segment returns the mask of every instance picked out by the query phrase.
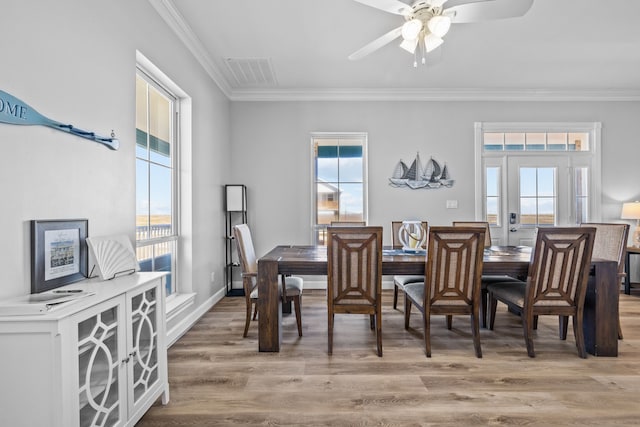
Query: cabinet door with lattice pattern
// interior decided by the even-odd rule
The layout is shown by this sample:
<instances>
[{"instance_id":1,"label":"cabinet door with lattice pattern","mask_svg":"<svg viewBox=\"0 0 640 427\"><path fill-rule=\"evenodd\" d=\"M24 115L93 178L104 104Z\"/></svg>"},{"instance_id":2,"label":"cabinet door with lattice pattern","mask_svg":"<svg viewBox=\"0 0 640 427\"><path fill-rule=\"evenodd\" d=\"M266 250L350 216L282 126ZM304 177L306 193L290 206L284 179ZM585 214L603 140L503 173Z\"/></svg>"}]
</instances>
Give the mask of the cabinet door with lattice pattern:
<instances>
[{"instance_id":1,"label":"cabinet door with lattice pattern","mask_svg":"<svg viewBox=\"0 0 640 427\"><path fill-rule=\"evenodd\" d=\"M125 356L125 312L124 297L118 297L96 306L87 312L83 312L83 319L78 319L77 323L78 391L78 406L79 426L98 426L111 427L122 425L126 417L126 402L123 398L126 394L126 371L121 368L121 364L126 363Z\"/></svg>"}]
</instances>

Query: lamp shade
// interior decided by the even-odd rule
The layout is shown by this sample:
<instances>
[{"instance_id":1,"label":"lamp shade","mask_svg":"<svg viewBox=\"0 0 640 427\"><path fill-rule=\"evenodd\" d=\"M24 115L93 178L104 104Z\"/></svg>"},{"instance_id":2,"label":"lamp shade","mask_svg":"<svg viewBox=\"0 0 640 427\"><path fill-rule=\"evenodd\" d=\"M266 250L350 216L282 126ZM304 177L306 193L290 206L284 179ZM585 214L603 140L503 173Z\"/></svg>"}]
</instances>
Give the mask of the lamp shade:
<instances>
[{"instance_id":1,"label":"lamp shade","mask_svg":"<svg viewBox=\"0 0 640 427\"><path fill-rule=\"evenodd\" d=\"M431 33L441 38L445 36L449 30L451 25L451 17L442 15L438 15L433 17L427 22L427 26Z\"/></svg>"},{"instance_id":2,"label":"lamp shade","mask_svg":"<svg viewBox=\"0 0 640 427\"><path fill-rule=\"evenodd\" d=\"M634 202L624 203L622 209L621 215L621 219L636 219L636 220L640 219L640 202L636 201Z\"/></svg>"},{"instance_id":3,"label":"lamp shade","mask_svg":"<svg viewBox=\"0 0 640 427\"><path fill-rule=\"evenodd\" d=\"M413 54L415 51L418 43L418 39L417 38L412 40L406 39L401 42L400 47L408 52Z\"/></svg>"},{"instance_id":4,"label":"lamp shade","mask_svg":"<svg viewBox=\"0 0 640 427\"><path fill-rule=\"evenodd\" d=\"M426 52L430 52L437 48L438 47L443 43L443 39L439 37L438 37L432 33L430 33L425 36L424 40L425 48Z\"/></svg>"},{"instance_id":5,"label":"lamp shade","mask_svg":"<svg viewBox=\"0 0 640 427\"><path fill-rule=\"evenodd\" d=\"M225 197L226 211L246 211L246 185L225 185Z\"/></svg>"},{"instance_id":6,"label":"lamp shade","mask_svg":"<svg viewBox=\"0 0 640 427\"><path fill-rule=\"evenodd\" d=\"M404 23L402 27L401 33L404 40L412 40L417 39L420 32L423 26L422 22L418 19L412 19Z\"/></svg>"}]
</instances>

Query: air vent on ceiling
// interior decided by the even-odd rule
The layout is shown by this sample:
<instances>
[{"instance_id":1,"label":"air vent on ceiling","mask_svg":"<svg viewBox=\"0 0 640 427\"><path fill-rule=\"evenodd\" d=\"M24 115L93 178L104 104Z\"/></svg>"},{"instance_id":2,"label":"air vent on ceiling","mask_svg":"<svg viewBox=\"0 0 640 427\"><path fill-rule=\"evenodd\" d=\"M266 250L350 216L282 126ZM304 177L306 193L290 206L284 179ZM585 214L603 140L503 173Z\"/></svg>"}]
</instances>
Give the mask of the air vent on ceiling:
<instances>
[{"instance_id":1,"label":"air vent on ceiling","mask_svg":"<svg viewBox=\"0 0 640 427\"><path fill-rule=\"evenodd\" d=\"M270 59L264 58L225 58L226 65L238 87L253 87L276 86L275 74L272 67Z\"/></svg>"}]
</instances>

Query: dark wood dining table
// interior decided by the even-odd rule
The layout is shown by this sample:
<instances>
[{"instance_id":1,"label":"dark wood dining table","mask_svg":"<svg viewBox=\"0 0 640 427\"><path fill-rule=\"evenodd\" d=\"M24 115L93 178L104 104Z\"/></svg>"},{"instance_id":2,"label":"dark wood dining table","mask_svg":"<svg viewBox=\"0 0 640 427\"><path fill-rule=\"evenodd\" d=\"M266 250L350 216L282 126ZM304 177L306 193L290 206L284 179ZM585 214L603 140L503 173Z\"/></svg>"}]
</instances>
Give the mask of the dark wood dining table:
<instances>
[{"instance_id":1,"label":"dark wood dining table","mask_svg":"<svg viewBox=\"0 0 640 427\"><path fill-rule=\"evenodd\" d=\"M259 352L279 352L282 339L281 319L282 313L278 279L278 274L313 275L327 275L327 252L325 246L291 246L279 245L258 260L258 274ZM617 262L593 259L584 309L584 320L585 342L588 352L597 356L618 356L618 303L620 284L617 275ZM527 276L532 248L519 246L493 246L485 250L483 262L483 274L505 274L524 280ZM383 249L382 275L423 275L425 270L425 253L411 254L389 248Z\"/></svg>"}]
</instances>

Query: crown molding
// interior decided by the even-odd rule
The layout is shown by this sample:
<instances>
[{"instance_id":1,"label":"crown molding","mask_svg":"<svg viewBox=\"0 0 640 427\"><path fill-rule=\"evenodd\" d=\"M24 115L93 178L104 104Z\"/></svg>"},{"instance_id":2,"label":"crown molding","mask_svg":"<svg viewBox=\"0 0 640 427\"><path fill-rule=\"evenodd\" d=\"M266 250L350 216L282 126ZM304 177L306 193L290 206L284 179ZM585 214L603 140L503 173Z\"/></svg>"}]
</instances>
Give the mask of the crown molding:
<instances>
[{"instance_id":1,"label":"crown molding","mask_svg":"<svg viewBox=\"0 0 640 427\"><path fill-rule=\"evenodd\" d=\"M227 98L231 101L397 101L541 101L572 101L587 102L620 101L640 101L640 88L627 89L513 89L501 88L485 89L463 88L434 89L414 88L395 88L367 89L363 88L345 89L328 88L324 89L305 88L299 89L234 89L215 64L207 50L177 9L172 0L148 0L163 19L190 51Z\"/></svg>"},{"instance_id":2,"label":"crown molding","mask_svg":"<svg viewBox=\"0 0 640 427\"><path fill-rule=\"evenodd\" d=\"M216 66L202 43L177 9L171 0L148 0L167 24L171 28L190 51L227 98L231 98L231 87L226 79Z\"/></svg>"},{"instance_id":3,"label":"crown molding","mask_svg":"<svg viewBox=\"0 0 640 427\"><path fill-rule=\"evenodd\" d=\"M566 101L592 102L597 101L640 101L640 89L626 90L589 90L527 89L454 89L421 89L417 88L397 89L310 89L280 90L266 89L252 90L242 89L232 90L229 99L233 101L440 101Z\"/></svg>"}]
</instances>

